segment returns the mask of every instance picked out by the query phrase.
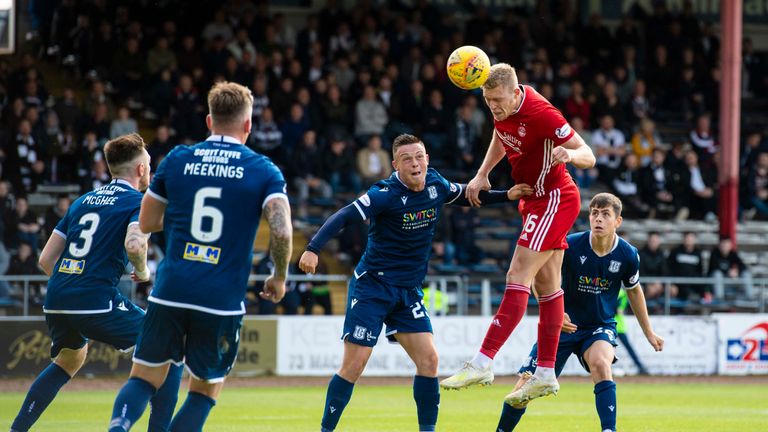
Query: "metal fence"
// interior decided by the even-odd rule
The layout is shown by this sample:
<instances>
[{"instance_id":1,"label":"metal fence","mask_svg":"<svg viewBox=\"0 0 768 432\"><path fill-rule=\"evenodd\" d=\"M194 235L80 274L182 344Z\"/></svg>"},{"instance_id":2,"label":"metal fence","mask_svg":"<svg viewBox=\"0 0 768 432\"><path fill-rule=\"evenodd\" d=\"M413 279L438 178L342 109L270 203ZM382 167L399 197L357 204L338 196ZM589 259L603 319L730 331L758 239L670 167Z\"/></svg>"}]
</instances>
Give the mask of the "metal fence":
<instances>
[{"instance_id":1,"label":"metal fence","mask_svg":"<svg viewBox=\"0 0 768 432\"><path fill-rule=\"evenodd\" d=\"M649 277L642 278L643 284L658 283L664 284L664 295L661 301L665 315L670 315L673 309L694 308L698 309L703 313L714 310L725 311L729 309L750 310L757 312L765 312L768 305L768 278L723 278L719 277L705 278ZM500 300L505 286L504 276L453 275L455 276L428 276L425 285L443 297L439 301L445 306L442 312L453 315L478 315L489 316L493 313L495 301ZM21 301L5 301L0 306L15 315L20 311L23 316L30 316L30 308L33 285L45 286L48 280L47 276L0 276L0 284L7 284ZM713 303L702 303L682 302L672 297L672 285L702 285L714 287L715 297ZM346 275L289 275L289 282L336 282L347 283L350 277ZM137 285L126 276L121 281L123 291L133 300L137 300L136 289ZM426 306L431 310L435 310L438 294L430 295ZM251 275L248 282L263 282L269 275ZM34 311L39 315L40 308Z\"/></svg>"}]
</instances>

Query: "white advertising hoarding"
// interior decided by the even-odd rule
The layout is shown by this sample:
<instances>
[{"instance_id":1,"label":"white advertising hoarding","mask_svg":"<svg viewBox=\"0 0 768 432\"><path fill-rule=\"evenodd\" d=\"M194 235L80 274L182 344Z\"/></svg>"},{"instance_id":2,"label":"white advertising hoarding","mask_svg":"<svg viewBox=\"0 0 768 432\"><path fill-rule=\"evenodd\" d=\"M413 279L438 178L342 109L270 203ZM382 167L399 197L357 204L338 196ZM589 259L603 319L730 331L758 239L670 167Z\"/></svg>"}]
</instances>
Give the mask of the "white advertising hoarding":
<instances>
[{"instance_id":1,"label":"white advertising hoarding","mask_svg":"<svg viewBox=\"0 0 768 432\"><path fill-rule=\"evenodd\" d=\"M629 338L638 354L652 374L714 374L717 368L716 349L716 325L714 320L704 317L652 317L656 332L666 339L665 351L661 353L655 353L646 340L633 317L627 317ZM312 376L332 375L338 368L342 360L343 347L339 339L342 331L343 316L326 317L280 317L278 323L277 364L277 375ZM466 361L472 358L482 341L490 321L490 317L435 317L433 321L436 347L440 356L439 374L443 376L453 373ZM536 338L538 317L525 317L495 359L494 372L501 375L515 374L526 358ZM370 376L408 376L414 373L415 367L399 345L387 343L382 333L363 375ZM564 376L585 373L573 356L563 371ZM618 354L622 361L618 364L628 372L634 371L634 365L620 346Z\"/></svg>"},{"instance_id":2,"label":"white advertising hoarding","mask_svg":"<svg viewBox=\"0 0 768 432\"><path fill-rule=\"evenodd\" d=\"M718 373L724 375L768 374L768 314L715 314L718 324L718 356L719 364Z\"/></svg>"}]
</instances>

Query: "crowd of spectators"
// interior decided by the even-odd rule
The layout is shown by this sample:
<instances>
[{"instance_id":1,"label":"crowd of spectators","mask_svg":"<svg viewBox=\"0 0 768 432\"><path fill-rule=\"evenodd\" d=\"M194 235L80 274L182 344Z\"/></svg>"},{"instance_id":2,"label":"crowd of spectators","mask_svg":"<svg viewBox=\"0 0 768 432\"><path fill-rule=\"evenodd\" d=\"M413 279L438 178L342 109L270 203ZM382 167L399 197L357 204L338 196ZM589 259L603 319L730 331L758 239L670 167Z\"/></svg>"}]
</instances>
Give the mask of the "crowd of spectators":
<instances>
[{"instance_id":1,"label":"crowd of spectators","mask_svg":"<svg viewBox=\"0 0 768 432\"><path fill-rule=\"evenodd\" d=\"M0 61L1 130L0 145L5 247L16 252L23 243L36 250L62 208L39 218L23 207L24 197L43 184L78 184L84 192L110 180L101 149L109 138L140 129L147 134L154 168L171 148L205 139L206 93L212 83L227 79L250 87L254 95L253 128L247 146L272 158L285 172L298 218L306 218L308 205L354 194L391 172L390 142L398 133L409 132L424 138L434 166L453 180L468 181L481 161L493 127L479 91L465 92L451 85L445 73L446 59L455 47L469 43L483 48L494 62L504 61L516 66L520 82L529 84L556 105L598 155L597 169L571 172L582 188L601 187L615 192L625 201L628 217L716 219L718 152L717 131L720 42L712 24L698 20L689 1L679 13L671 13L661 1L650 11L636 5L611 29L596 14L581 22L570 1L538 1L533 11L521 6L494 13L477 5L466 14L446 13L428 1L417 1L412 8L395 1L381 7L364 0L344 9L333 0L317 12L293 17L271 11L268 2L225 1L217 9L178 0L155 3L72 0L37 1L30 11L41 49ZM763 130L748 131L743 144L741 209L746 217L768 218L768 142ZM744 97L768 94L767 62L747 38L744 42ZM39 61L49 62L63 79L53 80L41 72ZM688 129L688 134L664 136L672 123ZM472 219L472 213L460 212L452 219L460 227ZM509 175L501 170L493 181L500 187L509 186ZM463 255L476 256L470 244Z\"/></svg>"}]
</instances>

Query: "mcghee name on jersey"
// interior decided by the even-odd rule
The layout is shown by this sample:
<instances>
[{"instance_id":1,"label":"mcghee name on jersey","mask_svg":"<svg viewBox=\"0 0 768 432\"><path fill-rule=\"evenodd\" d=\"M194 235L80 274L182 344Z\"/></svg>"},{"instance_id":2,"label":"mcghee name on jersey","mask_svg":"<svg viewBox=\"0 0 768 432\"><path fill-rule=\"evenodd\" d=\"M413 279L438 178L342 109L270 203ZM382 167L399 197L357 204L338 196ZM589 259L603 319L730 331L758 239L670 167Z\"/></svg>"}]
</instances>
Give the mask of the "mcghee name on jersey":
<instances>
[{"instance_id":1,"label":"mcghee name on jersey","mask_svg":"<svg viewBox=\"0 0 768 432\"><path fill-rule=\"evenodd\" d=\"M84 204L94 206L114 206L119 197L113 195L119 192L126 192L126 189L116 184L108 184L96 190L90 195L85 196L82 202Z\"/></svg>"},{"instance_id":2,"label":"mcghee name on jersey","mask_svg":"<svg viewBox=\"0 0 768 432\"><path fill-rule=\"evenodd\" d=\"M199 148L194 150L193 157L199 157L201 162L191 162L185 163L183 173L185 175L190 175L210 177L233 178L242 179L244 175L244 168L241 166L229 166L230 159L241 159L241 152L236 150L222 149Z\"/></svg>"}]
</instances>

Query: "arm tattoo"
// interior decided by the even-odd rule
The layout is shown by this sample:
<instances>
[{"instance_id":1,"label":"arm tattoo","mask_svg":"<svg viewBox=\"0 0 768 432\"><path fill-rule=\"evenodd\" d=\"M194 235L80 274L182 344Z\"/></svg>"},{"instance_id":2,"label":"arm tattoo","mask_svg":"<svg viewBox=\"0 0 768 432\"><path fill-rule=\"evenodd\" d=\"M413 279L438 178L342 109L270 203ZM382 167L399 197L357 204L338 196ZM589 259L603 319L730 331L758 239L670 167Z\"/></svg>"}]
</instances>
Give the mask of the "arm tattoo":
<instances>
[{"instance_id":1,"label":"arm tattoo","mask_svg":"<svg viewBox=\"0 0 768 432\"><path fill-rule=\"evenodd\" d=\"M291 221L290 208L287 200L280 198L274 198L267 202L264 209L265 215L270 228L270 253L275 266L274 274L276 278L285 279L287 275L288 266L292 251L292 225Z\"/></svg>"},{"instance_id":2,"label":"arm tattoo","mask_svg":"<svg viewBox=\"0 0 768 432\"><path fill-rule=\"evenodd\" d=\"M138 271L142 271L146 268L147 246L148 235L145 234L140 230L139 225L134 223L128 226L125 241L125 247L129 260Z\"/></svg>"}]
</instances>

